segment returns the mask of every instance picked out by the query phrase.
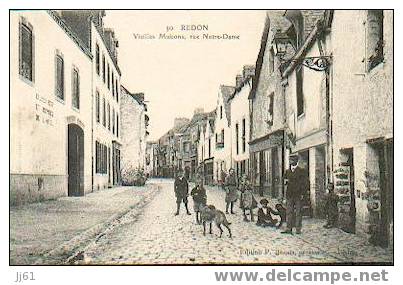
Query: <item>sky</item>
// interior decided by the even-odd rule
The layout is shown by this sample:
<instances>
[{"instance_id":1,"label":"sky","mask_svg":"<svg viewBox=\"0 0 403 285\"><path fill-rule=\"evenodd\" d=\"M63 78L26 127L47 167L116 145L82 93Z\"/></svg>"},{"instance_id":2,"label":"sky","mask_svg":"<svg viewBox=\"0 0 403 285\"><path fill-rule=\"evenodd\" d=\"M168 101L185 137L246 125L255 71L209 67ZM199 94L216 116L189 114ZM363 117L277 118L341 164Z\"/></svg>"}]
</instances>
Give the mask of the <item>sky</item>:
<instances>
[{"instance_id":1,"label":"sky","mask_svg":"<svg viewBox=\"0 0 403 285\"><path fill-rule=\"evenodd\" d=\"M249 64L255 64L260 46L265 17L265 11L185 11L106 11L105 26L114 29L116 37L119 41L118 56L119 66L122 72L121 84L132 92L144 92L148 107L148 114L150 118L149 140L156 140L173 127L174 118L179 117L191 118L195 108L201 107L206 111L211 111L216 107L218 90L221 84L234 85L236 74L241 72L244 65ZM202 36L207 33L211 35L238 35L240 39L225 40L207 39L191 39L190 34ZM208 31L181 31L181 25L208 25ZM159 33L185 36L187 39L159 39ZM156 39L136 39L133 34L154 35ZM173 27L172 31L167 32L167 27Z\"/></svg>"}]
</instances>

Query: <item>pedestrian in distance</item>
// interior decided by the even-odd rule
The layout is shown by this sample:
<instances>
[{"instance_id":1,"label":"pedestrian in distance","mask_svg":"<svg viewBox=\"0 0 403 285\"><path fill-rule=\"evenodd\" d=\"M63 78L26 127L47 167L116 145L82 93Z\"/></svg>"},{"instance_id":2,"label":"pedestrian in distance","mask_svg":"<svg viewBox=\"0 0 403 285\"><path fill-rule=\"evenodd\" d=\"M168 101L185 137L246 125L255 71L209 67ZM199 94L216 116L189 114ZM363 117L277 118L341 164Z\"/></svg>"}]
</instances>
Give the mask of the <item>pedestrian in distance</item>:
<instances>
[{"instance_id":1,"label":"pedestrian in distance","mask_svg":"<svg viewBox=\"0 0 403 285\"><path fill-rule=\"evenodd\" d=\"M201 176L197 181L195 186L191 191L191 195L193 199L193 205L194 211L196 215L196 222L197 224L201 224L201 218L200 216L201 208L207 204L207 196L206 191L203 185L203 180Z\"/></svg>"},{"instance_id":2,"label":"pedestrian in distance","mask_svg":"<svg viewBox=\"0 0 403 285\"><path fill-rule=\"evenodd\" d=\"M250 217L250 221L254 222L254 215L253 210L258 207L257 206L257 202L253 195L251 186L248 178L247 175L243 175L241 181L242 181L240 184L239 189L241 193L240 198L240 207L243 211L244 219L244 221L249 222L249 220L247 216L247 210L249 213Z\"/></svg>"},{"instance_id":3,"label":"pedestrian in distance","mask_svg":"<svg viewBox=\"0 0 403 285\"><path fill-rule=\"evenodd\" d=\"M307 164L305 160L299 155L296 166L291 166L291 170L287 170L285 176L284 183L286 187L286 210L287 226L286 230L281 233L286 234L292 234L294 226L296 229L296 234L301 234L302 226L302 211L303 197L305 193L309 188L309 182L306 168Z\"/></svg>"},{"instance_id":4,"label":"pedestrian in distance","mask_svg":"<svg viewBox=\"0 0 403 285\"><path fill-rule=\"evenodd\" d=\"M327 222L324 226L324 228L328 228L326 229L332 228L337 226L338 220L338 203L339 199L338 195L334 193L334 184L329 182L327 185L328 193L325 202L325 207Z\"/></svg>"},{"instance_id":5,"label":"pedestrian in distance","mask_svg":"<svg viewBox=\"0 0 403 285\"><path fill-rule=\"evenodd\" d=\"M226 204L226 212L228 215L230 209L231 214L236 214L233 210L234 205L238 198L238 184L237 177L236 177L234 169L231 168L229 171L229 175L225 178L225 181L224 188L226 192L225 200Z\"/></svg>"},{"instance_id":6,"label":"pedestrian in distance","mask_svg":"<svg viewBox=\"0 0 403 285\"><path fill-rule=\"evenodd\" d=\"M184 176L184 172L181 168L178 172L178 176L175 179L174 186L175 198L176 196L177 210L174 216L179 215L180 205L183 202L185 206L187 214L191 216L191 214L188 209L188 194L189 189L188 182Z\"/></svg>"}]
</instances>

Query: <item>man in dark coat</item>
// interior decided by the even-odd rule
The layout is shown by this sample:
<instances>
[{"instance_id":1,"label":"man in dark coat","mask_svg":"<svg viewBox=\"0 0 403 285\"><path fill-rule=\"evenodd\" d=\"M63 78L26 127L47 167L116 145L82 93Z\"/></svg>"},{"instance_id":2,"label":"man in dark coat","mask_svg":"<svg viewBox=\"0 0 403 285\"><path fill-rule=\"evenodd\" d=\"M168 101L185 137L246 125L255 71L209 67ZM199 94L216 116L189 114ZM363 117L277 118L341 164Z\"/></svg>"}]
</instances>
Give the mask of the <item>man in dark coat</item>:
<instances>
[{"instance_id":1,"label":"man in dark coat","mask_svg":"<svg viewBox=\"0 0 403 285\"><path fill-rule=\"evenodd\" d=\"M183 170L179 170L178 175L178 176L175 180L174 185L174 189L176 198L177 208L175 215L179 215L179 211L181 202L183 202L185 205L186 210L188 215L192 215L191 214L188 209L188 193L189 189L188 187L188 183L185 177L184 178L184 174Z\"/></svg>"},{"instance_id":2,"label":"man in dark coat","mask_svg":"<svg viewBox=\"0 0 403 285\"><path fill-rule=\"evenodd\" d=\"M307 167L307 163L303 158L299 157L298 158L297 166L293 167L285 173L285 178L284 182L287 188L286 191L286 213L287 229L281 233L287 234L291 234L294 227L296 228L296 233L301 235L302 223L302 211L303 197L305 193L309 187L309 182L306 167Z\"/></svg>"}]
</instances>

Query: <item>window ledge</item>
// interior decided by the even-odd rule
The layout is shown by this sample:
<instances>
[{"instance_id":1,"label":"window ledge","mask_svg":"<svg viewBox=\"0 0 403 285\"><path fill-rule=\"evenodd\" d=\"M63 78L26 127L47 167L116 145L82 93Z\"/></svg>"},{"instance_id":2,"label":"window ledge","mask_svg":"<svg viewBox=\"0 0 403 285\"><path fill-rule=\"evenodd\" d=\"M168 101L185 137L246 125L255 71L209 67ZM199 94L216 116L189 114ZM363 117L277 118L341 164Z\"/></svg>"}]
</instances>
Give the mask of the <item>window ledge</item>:
<instances>
[{"instance_id":1,"label":"window ledge","mask_svg":"<svg viewBox=\"0 0 403 285\"><path fill-rule=\"evenodd\" d=\"M305 117L305 113L301 113L303 114L298 115L297 120L300 120L304 118Z\"/></svg>"},{"instance_id":2,"label":"window ledge","mask_svg":"<svg viewBox=\"0 0 403 285\"><path fill-rule=\"evenodd\" d=\"M80 110L77 108L73 106L72 107L72 108L75 112L80 113Z\"/></svg>"},{"instance_id":3,"label":"window ledge","mask_svg":"<svg viewBox=\"0 0 403 285\"><path fill-rule=\"evenodd\" d=\"M30 80L23 76L24 75L19 74L20 80L21 80L27 84L32 87L34 87L34 82Z\"/></svg>"},{"instance_id":4,"label":"window ledge","mask_svg":"<svg viewBox=\"0 0 403 285\"><path fill-rule=\"evenodd\" d=\"M65 105L65 101L66 100L62 99L56 95L55 96L55 100L60 103L64 105Z\"/></svg>"}]
</instances>

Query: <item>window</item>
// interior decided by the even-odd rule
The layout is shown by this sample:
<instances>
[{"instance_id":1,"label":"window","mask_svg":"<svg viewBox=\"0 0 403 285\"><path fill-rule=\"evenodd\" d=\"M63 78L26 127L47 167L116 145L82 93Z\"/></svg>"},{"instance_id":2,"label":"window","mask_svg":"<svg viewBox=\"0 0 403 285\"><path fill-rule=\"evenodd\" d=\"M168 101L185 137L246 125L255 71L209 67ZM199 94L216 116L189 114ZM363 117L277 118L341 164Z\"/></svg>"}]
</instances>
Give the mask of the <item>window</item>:
<instances>
[{"instance_id":1,"label":"window","mask_svg":"<svg viewBox=\"0 0 403 285\"><path fill-rule=\"evenodd\" d=\"M107 146L96 141L96 157L95 155L96 173L99 174L106 174L108 169L107 160L108 162L108 148Z\"/></svg>"},{"instance_id":2,"label":"window","mask_svg":"<svg viewBox=\"0 0 403 285\"><path fill-rule=\"evenodd\" d=\"M107 107L108 119L107 117L108 125L108 130L111 130L111 123L110 119L111 121L110 110L110 105L108 101Z\"/></svg>"},{"instance_id":3,"label":"window","mask_svg":"<svg viewBox=\"0 0 403 285\"><path fill-rule=\"evenodd\" d=\"M224 147L225 140L224 137L224 129L222 129L221 132L221 141Z\"/></svg>"},{"instance_id":4,"label":"window","mask_svg":"<svg viewBox=\"0 0 403 285\"><path fill-rule=\"evenodd\" d=\"M23 19L22 19L19 25L19 74L24 78L32 82L34 81L34 49L33 30L32 26Z\"/></svg>"},{"instance_id":5,"label":"window","mask_svg":"<svg viewBox=\"0 0 403 285\"><path fill-rule=\"evenodd\" d=\"M107 86L109 90L110 88L110 66L108 62L108 64L107 67L108 65L107 72Z\"/></svg>"},{"instance_id":6,"label":"window","mask_svg":"<svg viewBox=\"0 0 403 285\"><path fill-rule=\"evenodd\" d=\"M115 83L114 78L114 74L112 71L112 95L114 98L115 94Z\"/></svg>"},{"instance_id":7,"label":"window","mask_svg":"<svg viewBox=\"0 0 403 285\"><path fill-rule=\"evenodd\" d=\"M102 123L105 128L106 126L106 101L104 96L103 99L103 118Z\"/></svg>"},{"instance_id":8,"label":"window","mask_svg":"<svg viewBox=\"0 0 403 285\"><path fill-rule=\"evenodd\" d=\"M236 123L235 128L236 144L236 154L239 154L239 125L240 124Z\"/></svg>"},{"instance_id":9,"label":"window","mask_svg":"<svg viewBox=\"0 0 403 285\"><path fill-rule=\"evenodd\" d=\"M245 153L246 149L246 119L244 119L246 118L242 119L242 152Z\"/></svg>"},{"instance_id":10,"label":"window","mask_svg":"<svg viewBox=\"0 0 403 285\"><path fill-rule=\"evenodd\" d=\"M267 124L270 126L274 125L273 124L273 119L274 97L274 93L271 93L269 96L268 109Z\"/></svg>"},{"instance_id":11,"label":"window","mask_svg":"<svg viewBox=\"0 0 403 285\"><path fill-rule=\"evenodd\" d=\"M102 62L103 77L103 81L105 84L106 80L106 63L105 56L103 53Z\"/></svg>"},{"instance_id":12,"label":"window","mask_svg":"<svg viewBox=\"0 0 403 285\"><path fill-rule=\"evenodd\" d=\"M370 70L376 66L383 61L383 10L368 10L367 19L367 50L368 70Z\"/></svg>"},{"instance_id":13,"label":"window","mask_svg":"<svg viewBox=\"0 0 403 285\"><path fill-rule=\"evenodd\" d=\"M270 74L274 72L274 55L273 48L271 48L269 54L269 70Z\"/></svg>"},{"instance_id":14,"label":"window","mask_svg":"<svg viewBox=\"0 0 403 285\"><path fill-rule=\"evenodd\" d=\"M208 157L211 157L211 138L209 138L208 141Z\"/></svg>"},{"instance_id":15,"label":"window","mask_svg":"<svg viewBox=\"0 0 403 285\"><path fill-rule=\"evenodd\" d=\"M303 84L303 67L301 66L296 69L296 85L297 105L297 115L299 116L303 114L304 112L304 103Z\"/></svg>"},{"instance_id":16,"label":"window","mask_svg":"<svg viewBox=\"0 0 403 285\"><path fill-rule=\"evenodd\" d=\"M112 109L112 133L115 134L115 111L116 110Z\"/></svg>"},{"instance_id":17,"label":"window","mask_svg":"<svg viewBox=\"0 0 403 285\"><path fill-rule=\"evenodd\" d=\"M100 120L100 96L98 91L96 91L96 122L98 122L99 124Z\"/></svg>"},{"instance_id":18,"label":"window","mask_svg":"<svg viewBox=\"0 0 403 285\"><path fill-rule=\"evenodd\" d=\"M55 84L55 92L58 99L64 100L64 61L61 55L56 55L55 62L56 66L55 69L56 73Z\"/></svg>"},{"instance_id":19,"label":"window","mask_svg":"<svg viewBox=\"0 0 403 285\"><path fill-rule=\"evenodd\" d=\"M97 75L100 75L100 53L99 46L100 45L96 44L96 71Z\"/></svg>"},{"instance_id":20,"label":"window","mask_svg":"<svg viewBox=\"0 0 403 285\"><path fill-rule=\"evenodd\" d=\"M224 107L220 106L220 119L224 118L223 117L223 108Z\"/></svg>"},{"instance_id":21,"label":"window","mask_svg":"<svg viewBox=\"0 0 403 285\"><path fill-rule=\"evenodd\" d=\"M120 95L118 93L119 87L117 79L116 78L115 83L116 93L115 91L117 102L119 101L118 95Z\"/></svg>"},{"instance_id":22,"label":"window","mask_svg":"<svg viewBox=\"0 0 403 285\"><path fill-rule=\"evenodd\" d=\"M80 82L79 73L77 69L75 68L73 68L72 75L72 106L77 109L80 109Z\"/></svg>"},{"instance_id":23,"label":"window","mask_svg":"<svg viewBox=\"0 0 403 285\"><path fill-rule=\"evenodd\" d=\"M116 136L119 137L119 115L117 112L116 117Z\"/></svg>"}]
</instances>

